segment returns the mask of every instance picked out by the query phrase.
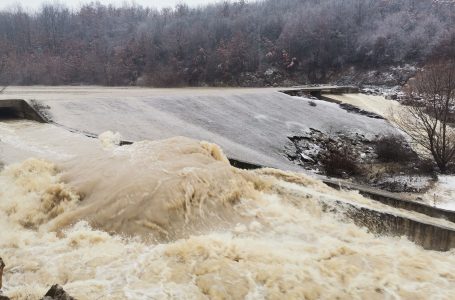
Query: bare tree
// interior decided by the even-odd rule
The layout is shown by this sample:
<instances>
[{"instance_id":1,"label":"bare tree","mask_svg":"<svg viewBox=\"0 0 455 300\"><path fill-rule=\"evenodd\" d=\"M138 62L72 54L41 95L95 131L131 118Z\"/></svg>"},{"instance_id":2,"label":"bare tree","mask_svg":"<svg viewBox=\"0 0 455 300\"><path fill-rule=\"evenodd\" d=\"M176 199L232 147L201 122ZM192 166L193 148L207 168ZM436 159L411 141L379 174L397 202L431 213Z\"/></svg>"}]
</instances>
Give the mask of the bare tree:
<instances>
[{"instance_id":1,"label":"bare tree","mask_svg":"<svg viewBox=\"0 0 455 300\"><path fill-rule=\"evenodd\" d=\"M446 173L449 164L453 159L455 155L455 130L454 126L455 116L455 62L448 63L435 63L428 66L416 75L407 85L408 105L394 119L398 126L411 137L414 142L432 156L441 173Z\"/></svg>"}]
</instances>

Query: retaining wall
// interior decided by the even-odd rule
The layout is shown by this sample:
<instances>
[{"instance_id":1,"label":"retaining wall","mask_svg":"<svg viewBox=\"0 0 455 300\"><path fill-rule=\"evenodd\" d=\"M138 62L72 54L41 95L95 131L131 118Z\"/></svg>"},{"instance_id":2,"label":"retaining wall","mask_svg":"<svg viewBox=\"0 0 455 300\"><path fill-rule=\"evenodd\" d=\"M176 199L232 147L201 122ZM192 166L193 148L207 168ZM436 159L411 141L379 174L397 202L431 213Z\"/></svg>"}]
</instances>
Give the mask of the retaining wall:
<instances>
[{"instance_id":1,"label":"retaining wall","mask_svg":"<svg viewBox=\"0 0 455 300\"><path fill-rule=\"evenodd\" d=\"M36 112L30 104L24 100L20 99L8 99L4 100L0 100L0 114L1 118L16 118L33 120L39 122L45 122L45 121L40 114Z\"/></svg>"}]
</instances>

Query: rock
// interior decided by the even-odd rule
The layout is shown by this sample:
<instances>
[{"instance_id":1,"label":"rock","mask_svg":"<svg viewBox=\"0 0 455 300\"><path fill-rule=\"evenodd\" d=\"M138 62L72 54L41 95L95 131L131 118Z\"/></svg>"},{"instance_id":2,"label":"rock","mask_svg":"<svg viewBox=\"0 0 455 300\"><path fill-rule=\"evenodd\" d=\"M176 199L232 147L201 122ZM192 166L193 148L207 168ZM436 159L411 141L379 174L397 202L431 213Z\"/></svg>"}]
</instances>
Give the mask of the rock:
<instances>
[{"instance_id":1,"label":"rock","mask_svg":"<svg viewBox=\"0 0 455 300\"><path fill-rule=\"evenodd\" d=\"M5 265L3 261L1 257L0 260L0 300L9 300L10 298L3 295L1 290L2 286L2 280L3 270L5 266Z\"/></svg>"},{"instance_id":2,"label":"rock","mask_svg":"<svg viewBox=\"0 0 455 300\"><path fill-rule=\"evenodd\" d=\"M0 291L1 293L2 283L3 272L5 265L1 257L0 258Z\"/></svg>"},{"instance_id":3,"label":"rock","mask_svg":"<svg viewBox=\"0 0 455 300\"><path fill-rule=\"evenodd\" d=\"M0 256L0 300L8 300L9 298L5 296L4 297L2 291L3 281L3 270L5 267L5 263L4 263L2 258Z\"/></svg>"},{"instance_id":4,"label":"rock","mask_svg":"<svg viewBox=\"0 0 455 300\"><path fill-rule=\"evenodd\" d=\"M314 163L315 161L309 156L303 153L300 153L301 159L304 161L310 162Z\"/></svg>"},{"instance_id":5,"label":"rock","mask_svg":"<svg viewBox=\"0 0 455 300\"><path fill-rule=\"evenodd\" d=\"M346 103L340 103L339 106L343 109L349 112L356 113L362 115L364 115L371 118L378 119L384 119L383 117L377 114L367 111L361 109L353 105Z\"/></svg>"},{"instance_id":6,"label":"rock","mask_svg":"<svg viewBox=\"0 0 455 300\"><path fill-rule=\"evenodd\" d=\"M61 286L57 284L54 284L49 290L41 300L74 300L76 299L67 294Z\"/></svg>"},{"instance_id":7,"label":"rock","mask_svg":"<svg viewBox=\"0 0 455 300\"><path fill-rule=\"evenodd\" d=\"M70 296L64 291L62 287L57 284L53 285L41 300L74 300L76 299ZM4 262L3 261L1 257L0 259L0 289L1 289L2 285L2 280L3 270L5 266ZM0 290L0 300L10 300L10 298L6 296L3 295L2 291Z\"/></svg>"}]
</instances>

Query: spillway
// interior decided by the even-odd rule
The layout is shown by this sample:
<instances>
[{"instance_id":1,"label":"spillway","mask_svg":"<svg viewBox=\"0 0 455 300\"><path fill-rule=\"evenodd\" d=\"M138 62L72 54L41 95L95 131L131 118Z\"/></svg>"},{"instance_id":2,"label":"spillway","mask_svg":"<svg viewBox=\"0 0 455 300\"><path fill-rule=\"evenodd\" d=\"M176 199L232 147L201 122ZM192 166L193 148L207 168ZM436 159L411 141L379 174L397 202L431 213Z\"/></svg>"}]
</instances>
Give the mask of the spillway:
<instances>
[{"instance_id":1,"label":"spillway","mask_svg":"<svg viewBox=\"0 0 455 300\"><path fill-rule=\"evenodd\" d=\"M50 120L67 128L89 133L98 134L108 130L120 132L124 139L134 141L146 139L153 140L181 136L210 141L221 146L229 157L243 161L284 169L298 171L299 167L290 162L284 155L285 145L289 142L287 137L298 135L310 128L328 132L332 131L351 131L373 136L396 131L385 120L373 120L365 116L347 112L335 104L319 101L317 106L309 106L310 99L290 96L273 89L163 89L76 87L9 87L5 95L0 95L0 99L18 98L37 103L43 114Z\"/></svg>"},{"instance_id":2,"label":"spillway","mask_svg":"<svg viewBox=\"0 0 455 300\"><path fill-rule=\"evenodd\" d=\"M163 100L167 90L147 101L140 95L130 101L125 90L115 99L110 99L107 90L96 94L79 89L70 92L75 98L67 101L60 91L54 96L43 88L45 96L32 92L25 98L38 100L56 124L42 124L28 120L1 120L0 125L0 149L5 167L0 174L0 254L5 261L4 293L14 299L39 299L51 284L60 283L76 299L310 299L395 298L408 299L429 298L450 299L455 292L455 250L442 252L426 250L403 236L372 230L393 219L410 228L414 222L454 232L455 224L450 221L391 207L365 198L354 191L337 191L305 175L270 169L248 171L232 168L221 148L211 143L226 132L226 145L235 145L244 139L229 131L227 126L208 125L209 114L198 112L213 109L204 107L192 108L187 111L197 121L173 121L186 118L183 103L187 99L191 105L209 103L207 92L191 97L184 94L166 99L182 107L177 111ZM239 121L253 118L259 112L266 112L260 119L266 120L278 115L279 106L295 105L296 115L284 108L284 117L274 119L264 126L230 124L235 132L250 137L239 156L258 155L262 162L270 162L287 169L294 167L280 157L279 143L269 149L279 134L292 132L295 127L285 123L300 121L301 129L315 119L306 100L255 91L252 100L244 100L252 95L250 90L219 97L214 114L220 120L240 114ZM206 142L177 136L162 140L143 138L131 145L119 146L120 136L112 132L103 133L99 139L88 138L83 131L98 133L110 126L128 136L123 139L135 140L129 121L144 135L161 134L153 125L159 126L157 117L170 117L162 123L170 126L169 135L184 129L189 135L198 133L196 128L205 128ZM350 118L341 118L346 126L360 126L362 118L344 112ZM383 120L375 120L377 127L366 126L373 133L387 126ZM337 106L317 104L323 112L334 112ZM255 109L246 116L241 116L244 106ZM268 111L262 104L277 103ZM327 121L314 124L329 127ZM134 93L151 93L141 90ZM120 124L114 117L122 118ZM122 112L131 112L122 117Z\"/></svg>"}]
</instances>

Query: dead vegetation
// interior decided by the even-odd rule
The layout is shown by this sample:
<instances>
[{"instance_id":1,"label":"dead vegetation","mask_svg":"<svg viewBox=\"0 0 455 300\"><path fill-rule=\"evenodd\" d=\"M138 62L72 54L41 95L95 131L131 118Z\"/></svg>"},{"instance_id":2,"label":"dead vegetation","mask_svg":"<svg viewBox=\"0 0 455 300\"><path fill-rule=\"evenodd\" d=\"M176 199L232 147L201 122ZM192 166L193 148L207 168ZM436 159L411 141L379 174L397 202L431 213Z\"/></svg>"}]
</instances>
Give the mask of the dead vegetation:
<instances>
[{"instance_id":1,"label":"dead vegetation","mask_svg":"<svg viewBox=\"0 0 455 300\"><path fill-rule=\"evenodd\" d=\"M360 174L360 169L357 160L355 156L355 152L349 141L343 140L338 143L333 143L329 140L326 140L324 147L325 148L322 152L320 161L324 169L326 174L330 176L341 177L348 177Z\"/></svg>"},{"instance_id":2,"label":"dead vegetation","mask_svg":"<svg viewBox=\"0 0 455 300\"><path fill-rule=\"evenodd\" d=\"M387 136L382 136L375 141L375 149L377 156L378 160L382 162L389 162L406 163L417 159L417 154L411 149L402 136L394 135L385 135Z\"/></svg>"}]
</instances>

